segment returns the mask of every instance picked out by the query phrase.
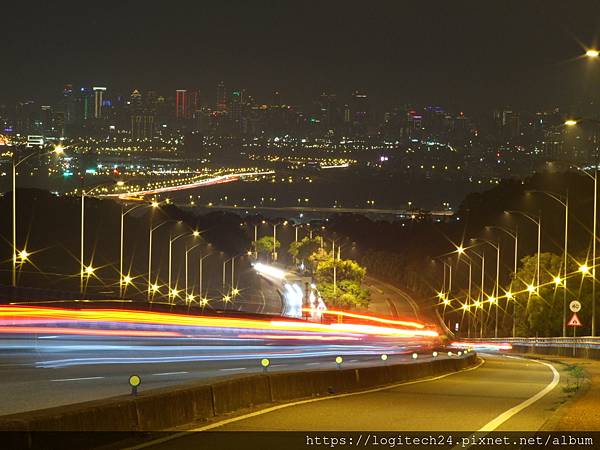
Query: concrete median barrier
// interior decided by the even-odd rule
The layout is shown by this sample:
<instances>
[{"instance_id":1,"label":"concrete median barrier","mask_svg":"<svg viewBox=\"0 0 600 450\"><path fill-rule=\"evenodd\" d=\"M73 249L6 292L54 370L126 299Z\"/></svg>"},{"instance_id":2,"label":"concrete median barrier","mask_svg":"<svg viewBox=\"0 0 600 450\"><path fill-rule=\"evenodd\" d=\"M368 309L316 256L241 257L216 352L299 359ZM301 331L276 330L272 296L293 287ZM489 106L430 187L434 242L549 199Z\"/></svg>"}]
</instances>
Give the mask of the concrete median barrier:
<instances>
[{"instance_id":1,"label":"concrete median barrier","mask_svg":"<svg viewBox=\"0 0 600 450\"><path fill-rule=\"evenodd\" d=\"M317 396L322 396L357 391L456 371L476 363L476 355L471 353L467 357L396 365L386 364L371 367L259 374L158 389L144 392L137 396L125 396L0 417L0 431L12 432L4 435L9 448L29 449L72 448L87 448L86 438L98 446L98 440L118 440L124 431L158 431L197 421L206 420L256 406ZM38 432L57 432L62 431L79 431L73 441L57 434L57 446L51 445L52 434ZM109 431L115 433L86 433L91 431Z\"/></svg>"},{"instance_id":2,"label":"concrete median barrier","mask_svg":"<svg viewBox=\"0 0 600 450\"><path fill-rule=\"evenodd\" d=\"M212 386L208 384L186 388L164 388L146 393L135 398L135 406L137 413L137 429L145 431L159 430L198 420L205 420L214 416L213 395Z\"/></svg>"},{"instance_id":3,"label":"concrete median barrier","mask_svg":"<svg viewBox=\"0 0 600 450\"><path fill-rule=\"evenodd\" d=\"M271 402L270 386L269 383L270 377L267 375L255 375L247 377L243 377L216 382L212 386L214 414L219 415L254 406Z\"/></svg>"}]
</instances>

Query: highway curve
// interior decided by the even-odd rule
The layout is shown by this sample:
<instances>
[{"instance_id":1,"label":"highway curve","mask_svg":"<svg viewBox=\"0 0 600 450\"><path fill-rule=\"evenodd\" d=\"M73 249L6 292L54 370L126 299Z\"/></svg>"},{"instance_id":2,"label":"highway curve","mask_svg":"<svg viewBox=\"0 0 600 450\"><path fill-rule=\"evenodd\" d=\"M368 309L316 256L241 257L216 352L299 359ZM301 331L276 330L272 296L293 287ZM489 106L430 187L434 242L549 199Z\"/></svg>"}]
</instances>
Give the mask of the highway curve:
<instances>
[{"instance_id":1,"label":"highway curve","mask_svg":"<svg viewBox=\"0 0 600 450\"><path fill-rule=\"evenodd\" d=\"M483 355L483 364L476 368L433 379L407 383L389 388L365 393L346 395L313 402L296 404L263 414L239 416L233 421L222 421L190 428L196 431L329 431L478 431L533 431L542 429L564 399L559 373L547 364L503 355ZM151 444L147 448L158 449L168 449L201 448L205 433L184 434L166 442Z\"/></svg>"}]
</instances>

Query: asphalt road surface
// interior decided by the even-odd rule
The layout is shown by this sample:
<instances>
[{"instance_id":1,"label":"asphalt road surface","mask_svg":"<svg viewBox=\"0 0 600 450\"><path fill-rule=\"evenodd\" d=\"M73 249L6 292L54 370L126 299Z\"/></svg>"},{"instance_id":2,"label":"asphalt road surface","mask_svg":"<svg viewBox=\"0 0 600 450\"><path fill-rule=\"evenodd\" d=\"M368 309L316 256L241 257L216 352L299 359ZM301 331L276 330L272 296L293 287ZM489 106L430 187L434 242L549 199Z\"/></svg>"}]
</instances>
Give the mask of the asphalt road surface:
<instances>
[{"instance_id":1,"label":"asphalt road surface","mask_svg":"<svg viewBox=\"0 0 600 450\"><path fill-rule=\"evenodd\" d=\"M254 337L241 339L233 335L227 336L216 328L214 337L189 339L181 338L114 338L90 336L7 336L0 341L0 395L3 400L0 404L0 414L8 414L121 395L129 393L128 377L134 373L142 378L141 390L180 384L197 380L257 372L261 371L260 360L267 356L271 361L270 371L321 370L336 368L335 357L343 354L345 367L381 364L380 354L390 354L388 363L412 363L412 352L423 350L423 344L415 340L395 343L373 341L357 343L279 342L266 338ZM431 352L421 355L419 361L431 358Z\"/></svg>"},{"instance_id":2,"label":"asphalt road surface","mask_svg":"<svg viewBox=\"0 0 600 450\"><path fill-rule=\"evenodd\" d=\"M369 306L369 312L376 315L384 315L405 318L419 318L419 306L410 296L400 289L388 283L383 282L372 277L367 276L364 283L370 289L371 295L371 300Z\"/></svg>"},{"instance_id":3,"label":"asphalt road surface","mask_svg":"<svg viewBox=\"0 0 600 450\"><path fill-rule=\"evenodd\" d=\"M335 368L335 357L342 354L345 366L382 364L380 357L383 353L390 355L389 363L399 362L412 363L411 352L423 352L421 359L430 358L431 352L428 344L416 339L401 339L396 341L371 339L357 342L281 341L233 330L227 331L215 328L206 335L193 338L119 337L52 334L3 335L0 339L0 395L4 399L0 404L0 414L10 414L120 395L129 393L128 378L135 373L142 378L142 390L180 384L196 380L262 371L259 360L266 356L272 360L271 371L296 370L314 370ZM242 294L232 302L225 304L215 299L208 307L246 312L280 314L282 307L281 296L277 293L278 285L256 276L250 267L240 271L240 279L244 280ZM389 287L379 284L390 296L394 294ZM411 304L402 297L405 309ZM179 331L167 326L164 330Z\"/></svg>"},{"instance_id":4,"label":"asphalt road surface","mask_svg":"<svg viewBox=\"0 0 600 450\"><path fill-rule=\"evenodd\" d=\"M406 383L393 387L365 393L342 395L322 400L305 403L300 402L264 414L239 416L236 421L222 421L189 428L196 431L275 431L432 431L533 431L541 429L557 408L565 399L558 374L546 365L534 361L498 355L483 355L484 362L481 366L434 379ZM205 433L183 433L174 439L165 442L147 445L152 449L170 449L201 448Z\"/></svg>"}]
</instances>

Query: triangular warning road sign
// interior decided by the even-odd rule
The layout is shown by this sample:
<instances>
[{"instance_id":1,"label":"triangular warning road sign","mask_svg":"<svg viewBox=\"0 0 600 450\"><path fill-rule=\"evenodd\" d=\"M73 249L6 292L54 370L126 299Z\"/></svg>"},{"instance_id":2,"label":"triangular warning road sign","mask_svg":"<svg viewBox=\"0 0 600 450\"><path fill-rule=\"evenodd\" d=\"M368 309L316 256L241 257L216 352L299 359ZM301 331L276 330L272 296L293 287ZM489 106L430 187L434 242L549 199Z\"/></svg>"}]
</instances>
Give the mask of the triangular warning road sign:
<instances>
[{"instance_id":1,"label":"triangular warning road sign","mask_svg":"<svg viewBox=\"0 0 600 450\"><path fill-rule=\"evenodd\" d=\"M574 313L567 325L575 327L576 326L582 326L582 324L578 317L576 313Z\"/></svg>"}]
</instances>

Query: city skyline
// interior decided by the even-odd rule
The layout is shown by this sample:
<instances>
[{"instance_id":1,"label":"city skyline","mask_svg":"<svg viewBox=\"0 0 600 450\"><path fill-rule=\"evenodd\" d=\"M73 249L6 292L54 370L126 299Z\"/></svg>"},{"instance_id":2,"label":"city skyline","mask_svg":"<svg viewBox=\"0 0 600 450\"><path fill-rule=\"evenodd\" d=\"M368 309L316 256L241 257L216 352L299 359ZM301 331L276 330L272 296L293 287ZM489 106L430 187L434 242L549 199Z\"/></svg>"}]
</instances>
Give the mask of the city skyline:
<instances>
[{"instance_id":1,"label":"city skyline","mask_svg":"<svg viewBox=\"0 0 600 450\"><path fill-rule=\"evenodd\" d=\"M336 2L324 6L313 3L274 5L264 8L235 1L217 5L153 5L141 10L139 2L85 8L85 12L68 1L27 11L17 4L8 5L7 16L14 18L0 30L9 45L3 59L14 70L0 74L0 103L21 99L37 89L45 99L67 80L77 84L111 85L117 92L131 87L172 91L183 86L194 86L205 90L223 80L228 86L241 85L263 98L276 89L288 96L287 103L300 104L306 92L366 90L377 103L396 102L442 103L454 107L487 107L495 103L516 104L578 103L598 100L591 87L599 73L586 67L585 83L581 79L581 62L576 59L587 48L595 45L598 28L594 18L598 5L588 1L574 9L557 3L515 2L485 6L472 2L444 5L429 2L421 5L384 2L375 10L365 13L359 2L342 9ZM86 31L91 24L97 32Z\"/></svg>"}]
</instances>

